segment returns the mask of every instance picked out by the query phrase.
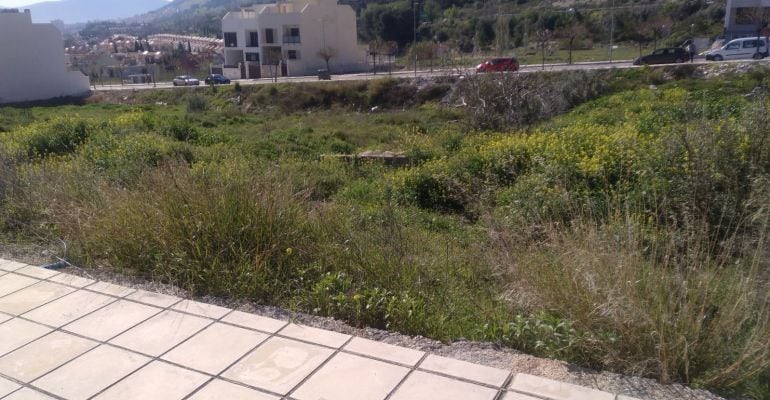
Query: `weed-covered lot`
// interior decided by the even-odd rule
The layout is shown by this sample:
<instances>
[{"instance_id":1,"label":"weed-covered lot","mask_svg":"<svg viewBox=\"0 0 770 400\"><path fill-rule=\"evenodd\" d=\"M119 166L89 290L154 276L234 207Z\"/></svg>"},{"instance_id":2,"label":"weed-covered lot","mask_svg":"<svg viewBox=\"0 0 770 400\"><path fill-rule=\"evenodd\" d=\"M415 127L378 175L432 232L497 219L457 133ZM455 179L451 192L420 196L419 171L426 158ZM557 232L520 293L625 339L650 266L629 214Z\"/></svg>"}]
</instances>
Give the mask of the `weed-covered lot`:
<instances>
[{"instance_id":1,"label":"weed-covered lot","mask_svg":"<svg viewBox=\"0 0 770 400\"><path fill-rule=\"evenodd\" d=\"M539 355L554 357L588 366L706 387L727 395L761 399L770 396L770 271L767 236L770 231L770 116L765 90L770 73L763 69L704 78L691 65L679 69L533 75L497 75L433 82L377 82L206 88L119 94L117 103L98 98L81 105L0 108L0 237L3 243L44 245L81 266L105 268L178 285L196 293L246 299L339 318L348 322L447 340L465 339L496 342ZM369 150L401 152L411 160L407 168L329 155L358 153Z\"/></svg>"}]
</instances>

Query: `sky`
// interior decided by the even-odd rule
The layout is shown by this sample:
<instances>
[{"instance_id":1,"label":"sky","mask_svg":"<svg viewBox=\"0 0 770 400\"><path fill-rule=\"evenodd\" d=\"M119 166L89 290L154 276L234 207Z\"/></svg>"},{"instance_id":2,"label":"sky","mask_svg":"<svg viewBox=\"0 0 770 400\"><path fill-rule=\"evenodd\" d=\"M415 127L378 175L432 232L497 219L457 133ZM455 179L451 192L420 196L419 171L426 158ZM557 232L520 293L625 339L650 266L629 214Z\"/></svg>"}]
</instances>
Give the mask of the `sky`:
<instances>
[{"instance_id":1,"label":"sky","mask_svg":"<svg viewBox=\"0 0 770 400\"><path fill-rule=\"evenodd\" d=\"M49 1L47 0L0 0L0 7L18 7L28 5L35 3L45 1Z\"/></svg>"}]
</instances>

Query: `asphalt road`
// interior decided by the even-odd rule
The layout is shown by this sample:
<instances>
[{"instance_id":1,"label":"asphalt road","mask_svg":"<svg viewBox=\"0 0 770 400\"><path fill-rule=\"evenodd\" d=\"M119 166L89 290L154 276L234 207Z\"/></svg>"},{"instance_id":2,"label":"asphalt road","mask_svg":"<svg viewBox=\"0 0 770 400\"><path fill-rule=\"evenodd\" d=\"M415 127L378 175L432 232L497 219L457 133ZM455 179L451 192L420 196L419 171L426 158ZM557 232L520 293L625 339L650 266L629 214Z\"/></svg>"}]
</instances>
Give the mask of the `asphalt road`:
<instances>
[{"instance_id":1,"label":"asphalt road","mask_svg":"<svg viewBox=\"0 0 770 400\"><path fill-rule=\"evenodd\" d=\"M348 81L377 79L386 76L400 77L404 78L413 77L441 77L439 76L474 74L474 68L447 69L419 70L415 73L413 70L401 70L393 73L381 72L377 74L367 73L336 75L332 75L332 81ZM521 66L520 73L532 73L543 71L586 70L620 68L638 68L633 66L631 60L621 60L613 62L592 62L569 64L533 64ZM92 90L99 91L132 90L165 89L184 89L189 87L182 86L176 87L170 82L160 82L155 84L98 85ZM278 78L277 82L319 82L318 78L314 76L303 76L301 77L284 77ZM269 78L260 79L243 79L233 81L243 85L254 85L274 83L275 79ZM695 64L714 63L698 59ZM764 60L738 60L742 62L761 62Z\"/></svg>"}]
</instances>

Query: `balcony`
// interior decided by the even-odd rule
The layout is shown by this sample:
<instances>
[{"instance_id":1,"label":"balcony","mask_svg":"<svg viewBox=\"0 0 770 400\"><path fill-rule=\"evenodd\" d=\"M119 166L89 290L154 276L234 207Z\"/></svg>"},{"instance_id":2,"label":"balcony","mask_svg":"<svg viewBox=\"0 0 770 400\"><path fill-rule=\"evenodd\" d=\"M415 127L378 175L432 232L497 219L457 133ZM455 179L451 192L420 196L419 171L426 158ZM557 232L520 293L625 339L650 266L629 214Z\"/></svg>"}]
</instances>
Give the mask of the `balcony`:
<instances>
[{"instance_id":1,"label":"balcony","mask_svg":"<svg viewBox=\"0 0 770 400\"><path fill-rule=\"evenodd\" d=\"M301 43L300 38L300 36L283 36L283 44L299 44Z\"/></svg>"}]
</instances>

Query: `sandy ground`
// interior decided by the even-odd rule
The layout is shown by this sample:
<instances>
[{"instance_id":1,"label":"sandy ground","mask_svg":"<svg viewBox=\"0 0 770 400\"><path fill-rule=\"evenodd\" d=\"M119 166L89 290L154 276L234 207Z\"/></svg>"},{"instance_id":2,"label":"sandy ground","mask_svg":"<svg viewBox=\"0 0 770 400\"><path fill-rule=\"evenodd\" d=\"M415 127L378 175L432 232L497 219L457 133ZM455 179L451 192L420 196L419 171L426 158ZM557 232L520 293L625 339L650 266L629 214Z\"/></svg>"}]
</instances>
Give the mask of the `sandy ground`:
<instances>
[{"instance_id":1,"label":"sandy ground","mask_svg":"<svg viewBox=\"0 0 770 400\"><path fill-rule=\"evenodd\" d=\"M664 385L650 379L591 370L557 360L535 357L492 343L457 341L449 344L418 336L411 336L370 328L356 328L334 319L296 312L277 307L261 305L249 302L211 297L195 297L176 286L141 280L101 269L67 267L63 272L140 289L178 296L237 309L265 316L286 320L420 350L464 360L493 367L542 376L548 378L635 397L640 399L671 400L683 399L692 400L721 399L721 397L704 390L695 390L679 384ZM46 249L30 247L21 248L5 246L0 248L0 258L10 259L34 265L42 265L52 261L51 253Z\"/></svg>"}]
</instances>

